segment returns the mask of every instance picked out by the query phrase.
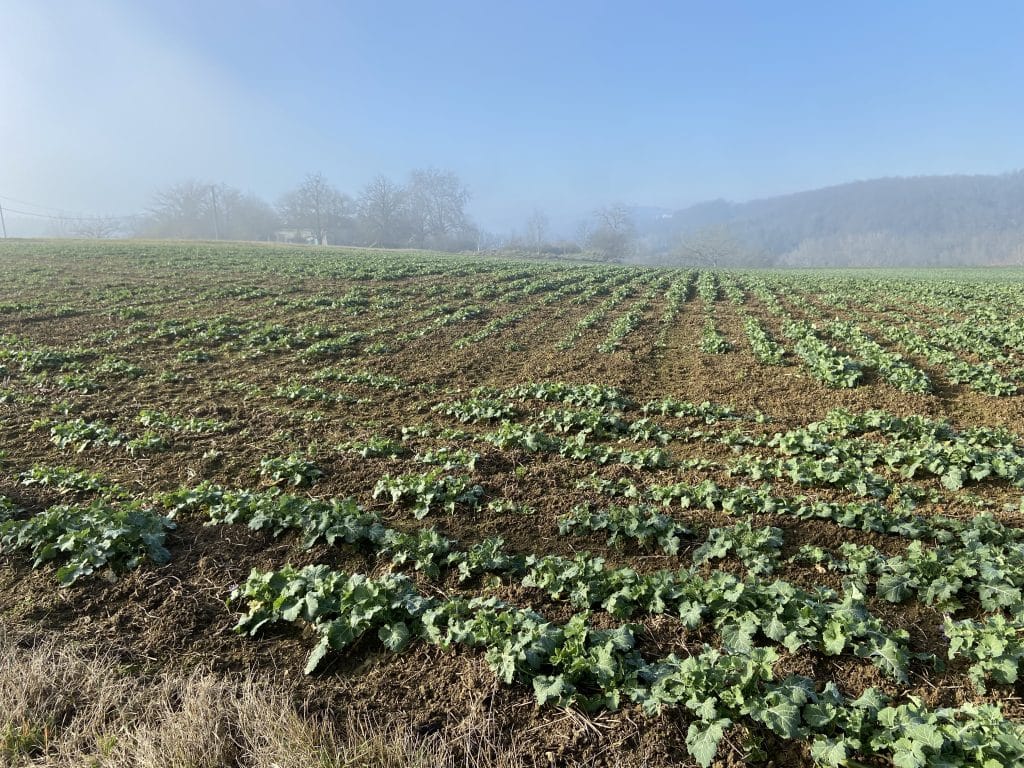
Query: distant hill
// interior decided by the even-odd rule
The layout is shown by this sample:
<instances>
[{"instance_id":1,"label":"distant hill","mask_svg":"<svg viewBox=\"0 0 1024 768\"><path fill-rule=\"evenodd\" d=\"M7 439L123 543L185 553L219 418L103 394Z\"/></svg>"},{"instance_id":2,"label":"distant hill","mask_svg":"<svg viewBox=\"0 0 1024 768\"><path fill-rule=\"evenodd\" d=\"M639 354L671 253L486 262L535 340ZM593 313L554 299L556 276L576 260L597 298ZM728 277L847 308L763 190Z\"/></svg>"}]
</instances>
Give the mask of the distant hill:
<instances>
[{"instance_id":1,"label":"distant hill","mask_svg":"<svg viewBox=\"0 0 1024 768\"><path fill-rule=\"evenodd\" d=\"M969 175L874 179L743 203L715 200L677 211L646 208L636 210L635 223L646 253L656 262L712 260L721 266L736 265L792 266L918 266L1024 264L1024 170L996 176Z\"/></svg>"}]
</instances>

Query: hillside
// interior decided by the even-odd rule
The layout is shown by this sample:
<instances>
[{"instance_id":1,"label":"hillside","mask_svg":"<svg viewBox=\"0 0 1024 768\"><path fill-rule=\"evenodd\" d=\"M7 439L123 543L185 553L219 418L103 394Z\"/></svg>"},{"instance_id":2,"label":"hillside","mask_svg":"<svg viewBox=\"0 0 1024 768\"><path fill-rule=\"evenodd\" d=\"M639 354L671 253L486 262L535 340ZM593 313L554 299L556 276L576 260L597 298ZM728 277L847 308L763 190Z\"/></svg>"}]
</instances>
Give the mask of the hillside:
<instances>
[{"instance_id":1,"label":"hillside","mask_svg":"<svg viewBox=\"0 0 1024 768\"><path fill-rule=\"evenodd\" d=\"M994 176L970 175L875 179L742 203L717 200L654 216L648 208L636 222L648 252L681 259L706 260L719 263L783 266L910 266L1024 264L1024 171Z\"/></svg>"}]
</instances>

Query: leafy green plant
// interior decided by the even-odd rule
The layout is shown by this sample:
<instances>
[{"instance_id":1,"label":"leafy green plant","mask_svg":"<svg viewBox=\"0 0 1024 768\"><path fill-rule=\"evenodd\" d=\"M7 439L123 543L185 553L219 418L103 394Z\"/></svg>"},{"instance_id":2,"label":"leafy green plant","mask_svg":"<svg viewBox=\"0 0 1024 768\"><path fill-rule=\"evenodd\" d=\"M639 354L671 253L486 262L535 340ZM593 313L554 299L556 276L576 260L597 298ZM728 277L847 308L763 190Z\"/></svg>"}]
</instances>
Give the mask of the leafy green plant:
<instances>
[{"instance_id":1,"label":"leafy green plant","mask_svg":"<svg viewBox=\"0 0 1024 768\"><path fill-rule=\"evenodd\" d=\"M446 471L459 469L471 472L476 468L476 462L481 458L479 453L463 448L441 447L415 454L414 460L424 464L436 465Z\"/></svg>"},{"instance_id":2,"label":"leafy green plant","mask_svg":"<svg viewBox=\"0 0 1024 768\"><path fill-rule=\"evenodd\" d=\"M117 447L128 439L119 433L111 427L101 422L87 422L82 419L74 419L64 422L58 422L50 424L50 431L51 441L59 448L74 448L77 453L83 452L92 446L99 445L109 447Z\"/></svg>"},{"instance_id":3,"label":"leafy green plant","mask_svg":"<svg viewBox=\"0 0 1024 768\"><path fill-rule=\"evenodd\" d=\"M744 320L744 327L753 353L760 363L775 366L782 365L785 352L784 348L769 336L761 324L750 315L745 315Z\"/></svg>"},{"instance_id":4,"label":"leafy green plant","mask_svg":"<svg viewBox=\"0 0 1024 768\"><path fill-rule=\"evenodd\" d=\"M723 354L730 351L732 347L721 335L717 329L712 317L706 317L703 328L700 346L701 351L706 354Z\"/></svg>"},{"instance_id":5,"label":"leafy green plant","mask_svg":"<svg viewBox=\"0 0 1024 768\"><path fill-rule=\"evenodd\" d=\"M681 537L688 534L689 530L655 508L639 505L632 505L625 507L608 507L595 510L588 505L576 506L568 515L558 519L559 533L564 535L574 531L608 531L608 545L613 546L625 539L635 540L641 547L656 545L667 554L678 555Z\"/></svg>"},{"instance_id":6,"label":"leafy green plant","mask_svg":"<svg viewBox=\"0 0 1024 768\"><path fill-rule=\"evenodd\" d=\"M561 402L568 405L606 410L628 410L632 404L628 397L619 389L595 384L574 385L561 382L544 382L511 387L504 391L505 396L518 399L533 399L551 402Z\"/></svg>"},{"instance_id":7,"label":"leafy green plant","mask_svg":"<svg viewBox=\"0 0 1024 768\"><path fill-rule=\"evenodd\" d=\"M106 566L118 573L136 568L146 557L158 564L168 562L170 555L165 546L165 534L175 526L169 518L161 516L135 502L115 505L103 500L97 500L86 506L59 505L25 519L10 519L0 523L0 546L14 550L27 550L34 559L34 568L57 558L66 561L57 570L57 580L64 587Z\"/></svg>"},{"instance_id":8,"label":"leafy green plant","mask_svg":"<svg viewBox=\"0 0 1024 768\"><path fill-rule=\"evenodd\" d=\"M382 457L395 458L408 454L409 450L399 442L385 437L377 436L371 436L365 440L359 441L352 441L342 444L339 449L354 453L364 458L375 458Z\"/></svg>"},{"instance_id":9,"label":"leafy green plant","mask_svg":"<svg viewBox=\"0 0 1024 768\"><path fill-rule=\"evenodd\" d=\"M704 422L706 424L712 424L722 421L731 421L743 419L742 415L731 407L714 404L708 401L697 403L682 401L670 397L645 403L640 409L644 415L656 414L676 418L689 418Z\"/></svg>"},{"instance_id":10,"label":"leafy green plant","mask_svg":"<svg viewBox=\"0 0 1024 768\"><path fill-rule=\"evenodd\" d=\"M290 485L296 487L303 487L313 485L325 473L318 466L298 453L292 453L286 456L272 456L264 457L260 462L260 474L275 485Z\"/></svg>"},{"instance_id":11,"label":"leafy green plant","mask_svg":"<svg viewBox=\"0 0 1024 768\"><path fill-rule=\"evenodd\" d=\"M322 381L336 381L349 384L355 384L370 387L376 389L386 389L398 391L406 387L407 383L398 377L366 370L356 371L341 371L329 369L316 374L315 379ZM382 344L378 342L367 347L367 351L371 353L377 353L381 351Z\"/></svg>"},{"instance_id":12,"label":"leafy green plant","mask_svg":"<svg viewBox=\"0 0 1024 768\"><path fill-rule=\"evenodd\" d=\"M710 560L725 558L731 554L739 558L752 573L770 573L778 562L780 549L783 543L782 531L774 527L755 528L748 522L744 521L727 528L714 528L710 530L704 543L694 552L693 561L699 564Z\"/></svg>"},{"instance_id":13,"label":"leafy green plant","mask_svg":"<svg viewBox=\"0 0 1024 768\"><path fill-rule=\"evenodd\" d=\"M619 349L622 345L623 339L640 326L649 303L644 301L631 308L612 323L605 339L597 348L601 353L610 353Z\"/></svg>"},{"instance_id":14,"label":"leafy green plant","mask_svg":"<svg viewBox=\"0 0 1024 768\"><path fill-rule=\"evenodd\" d=\"M291 384L277 386L274 391L274 396L285 399L291 402L316 402L328 405L333 405L346 400L346 398L322 388L300 383L289 383Z\"/></svg>"},{"instance_id":15,"label":"leafy green plant","mask_svg":"<svg viewBox=\"0 0 1024 768\"><path fill-rule=\"evenodd\" d=\"M837 349L821 339L810 325L796 321L787 321L783 326L785 334L794 341L794 350L803 361L812 375L831 387L844 388L856 387L863 378L862 366L850 356L840 353Z\"/></svg>"},{"instance_id":16,"label":"leafy green plant","mask_svg":"<svg viewBox=\"0 0 1024 768\"><path fill-rule=\"evenodd\" d=\"M629 625L600 631L589 625L587 612L576 614L562 625L550 623L532 611L513 608L491 598L424 598L403 576L374 579L311 567L253 574L232 598L247 604L237 630L252 634L271 622L290 621L309 623L318 638L306 667L314 672L331 649L343 649L373 629L384 646L397 651L416 639L446 647L454 645L481 648L491 669L502 682L531 684L538 705L576 705L588 710L615 709L631 699L651 713L670 706L686 708L691 719L686 748L702 766L711 766L725 731L734 724L755 724L784 739L809 741L812 754L821 765L840 766L859 753L888 753L896 765L963 764L968 754L1003 765L1024 758L1021 731L993 706L929 709L912 697L907 704L892 704L871 688L852 701L831 684L819 691L812 680L795 676L776 681L773 670L779 657L772 648L752 647L724 652L709 647L683 658L672 655L650 663L638 651Z\"/></svg>"},{"instance_id":17,"label":"leafy green plant","mask_svg":"<svg viewBox=\"0 0 1024 768\"><path fill-rule=\"evenodd\" d=\"M451 346L455 349L464 349L480 342L506 328L513 326L529 314L529 309L521 309L512 311L492 319L478 331L456 340Z\"/></svg>"},{"instance_id":18,"label":"leafy green plant","mask_svg":"<svg viewBox=\"0 0 1024 768\"><path fill-rule=\"evenodd\" d=\"M445 470L438 468L421 474L413 473L395 476L385 475L376 484L372 495L376 499L383 495L390 496L392 504L402 504L411 505L413 514L417 519L421 519L439 506L450 514L454 514L457 503L477 507L484 490L467 476L446 474Z\"/></svg>"},{"instance_id":19,"label":"leafy green plant","mask_svg":"<svg viewBox=\"0 0 1024 768\"><path fill-rule=\"evenodd\" d=\"M206 419L193 416L186 418L178 417L162 412L145 409L139 412L138 422L146 427L165 429L176 433L203 434L212 434L221 432L227 429L229 425L215 419Z\"/></svg>"},{"instance_id":20,"label":"leafy green plant","mask_svg":"<svg viewBox=\"0 0 1024 768\"><path fill-rule=\"evenodd\" d=\"M510 514L525 516L537 515L537 509L530 505L516 502L509 499L493 499L487 503L486 509L489 513L497 515Z\"/></svg>"},{"instance_id":21,"label":"leafy green plant","mask_svg":"<svg viewBox=\"0 0 1024 768\"><path fill-rule=\"evenodd\" d=\"M314 342L301 351L301 359L307 362L314 362L348 356L356 355L358 344L364 341L365 335L358 332L353 332L338 337Z\"/></svg>"},{"instance_id":22,"label":"leafy green plant","mask_svg":"<svg viewBox=\"0 0 1024 768\"><path fill-rule=\"evenodd\" d=\"M436 405L432 410L455 418L464 423L476 423L482 421L492 421L513 420L521 416L520 412L515 406L498 399L475 397L470 399L453 401Z\"/></svg>"},{"instance_id":23,"label":"leafy green plant","mask_svg":"<svg viewBox=\"0 0 1024 768\"><path fill-rule=\"evenodd\" d=\"M594 408L572 410L560 409L546 409L532 422L536 426L542 428L550 427L559 433L583 434L589 437L600 438L618 437L627 434L630 424L619 415Z\"/></svg>"},{"instance_id":24,"label":"leafy green plant","mask_svg":"<svg viewBox=\"0 0 1024 768\"><path fill-rule=\"evenodd\" d=\"M932 392L932 384L927 374L912 365L901 356L883 348L854 323L837 321L831 325L830 332L855 352L871 367L877 369L883 378L898 389L908 392L922 394Z\"/></svg>"},{"instance_id":25,"label":"leafy green plant","mask_svg":"<svg viewBox=\"0 0 1024 768\"><path fill-rule=\"evenodd\" d=\"M171 442L165 437L151 430L147 430L143 434L129 440L125 444L126 451L132 456L139 456L157 452L165 451L171 449Z\"/></svg>"},{"instance_id":26,"label":"leafy green plant","mask_svg":"<svg viewBox=\"0 0 1024 768\"><path fill-rule=\"evenodd\" d=\"M90 493L103 494L107 496L124 494L122 490L98 473L75 469L70 467L41 465L37 464L21 474L21 483L27 486L36 485L53 488L63 493L76 494Z\"/></svg>"},{"instance_id":27,"label":"leafy green plant","mask_svg":"<svg viewBox=\"0 0 1024 768\"><path fill-rule=\"evenodd\" d=\"M16 516L21 511L12 500L5 496L0 495L0 523L10 520Z\"/></svg>"},{"instance_id":28,"label":"leafy green plant","mask_svg":"<svg viewBox=\"0 0 1024 768\"><path fill-rule=\"evenodd\" d=\"M484 440L500 448L516 448L533 453L557 453L568 458L593 461L602 464L619 464L640 468L661 468L671 464L670 455L660 448L649 448L632 450L588 443L588 432L579 432L568 440L553 436L531 426L503 422L496 431L483 435Z\"/></svg>"},{"instance_id":29,"label":"leafy green plant","mask_svg":"<svg viewBox=\"0 0 1024 768\"><path fill-rule=\"evenodd\" d=\"M955 621L946 615L944 622L944 631L949 641L948 659L964 657L973 662L968 672L977 690L983 694L986 687L986 681L990 679L999 684L1012 685L1018 680L1021 662L1024 658L1024 624L1019 617L1011 621L1001 614L995 614L980 621L967 619Z\"/></svg>"},{"instance_id":30,"label":"leafy green plant","mask_svg":"<svg viewBox=\"0 0 1024 768\"><path fill-rule=\"evenodd\" d=\"M58 375L55 379L56 384L59 389L69 392L79 392L83 394L88 394L96 392L102 389L102 385L94 379L85 374L73 373Z\"/></svg>"},{"instance_id":31,"label":"leafy green plant","mask_svg":"<svg viewBox=\"0 0 1024 768\"><path fill-rule=\"evenodd\" d=\"M181 362L192 363L206 363L214 361L216 359L215 355L200 349L187 349L178 353L177 360Z\"/></svg>"},{"instance_id":32,"label":"leafy green plant","mask_svg":"<svg viewBox=\"0 0 1024 768\"><path fill-rule=\"evenodd\" d=\"M326 566L310 566L300 570L288 567L276 572L262 573L254 571L243 585L232 593L231 601L245 600L248 610L235 626L237 631L253 635L270 622L303 620L314 625L319 638L306 664L306 673L313 673L330 650L343 650L368 631L376 630L381 643L390 650L399 651L409 642L411 635L409 624L426 610L427 601L418 595L408 578L395 574L376 580L360 574L349 575L329 570Z\"/></svg>"}]
</instances>

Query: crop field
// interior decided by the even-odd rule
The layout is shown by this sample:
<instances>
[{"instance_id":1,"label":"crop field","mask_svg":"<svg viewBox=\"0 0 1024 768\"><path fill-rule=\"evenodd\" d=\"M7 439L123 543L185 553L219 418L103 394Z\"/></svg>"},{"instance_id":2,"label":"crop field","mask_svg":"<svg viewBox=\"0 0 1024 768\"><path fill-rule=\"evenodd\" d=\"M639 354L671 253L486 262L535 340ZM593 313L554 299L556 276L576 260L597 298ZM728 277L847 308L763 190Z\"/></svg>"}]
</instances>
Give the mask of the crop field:
<instances>
[{"instance_id":1,"label":"crop field","mask_svg":"<svg viewBox=\"0 0 1024 768\"><path fill-rule=\"evenodd\" d=\"M494 260L423 253L201 244L10 242L0 244L0 620L21 645L50 638L111 659L140 679L172 670L275 675L309 716L400 727L418 743L442 745L453 765L594 766L1024 766L1024 272L1007 270L911 272L733 272ZM12 721L0 729L0 764L40 765L76 722L71 712L49 722ZM123 736L81 750L101 766Z\"/></svg>"}]
</instances>

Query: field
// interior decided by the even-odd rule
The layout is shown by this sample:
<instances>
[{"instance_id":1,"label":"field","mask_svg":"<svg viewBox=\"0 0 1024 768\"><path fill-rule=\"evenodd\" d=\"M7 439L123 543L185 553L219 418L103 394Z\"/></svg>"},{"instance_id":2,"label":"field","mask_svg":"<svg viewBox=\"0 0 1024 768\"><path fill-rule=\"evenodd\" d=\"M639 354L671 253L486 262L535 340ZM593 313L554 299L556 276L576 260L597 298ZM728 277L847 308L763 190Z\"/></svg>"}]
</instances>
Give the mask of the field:
<instances>
[{"instance_id":1,"label":"field","mask_svg":"<svg viewBox=\"0 0 1024 768\"><path fill-rule=\"evenodd\" d=\"M14 242L0 244L0 759L4 765L339 765L856 766L1010 766L1024 763L1024 285L1022 271L848 272L725 272L503 261L432 254L203 244ZM134 722L89 703L88 670L103 669L123 687L162 692L163 710L140 705ZM204 691L217 684L221 704L247 685L268 686L222 721L201 715ZM307 742L267 759L285 719ZM74 669L56 695L59 660Z\"/></svg>"}]
</instances>

